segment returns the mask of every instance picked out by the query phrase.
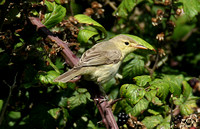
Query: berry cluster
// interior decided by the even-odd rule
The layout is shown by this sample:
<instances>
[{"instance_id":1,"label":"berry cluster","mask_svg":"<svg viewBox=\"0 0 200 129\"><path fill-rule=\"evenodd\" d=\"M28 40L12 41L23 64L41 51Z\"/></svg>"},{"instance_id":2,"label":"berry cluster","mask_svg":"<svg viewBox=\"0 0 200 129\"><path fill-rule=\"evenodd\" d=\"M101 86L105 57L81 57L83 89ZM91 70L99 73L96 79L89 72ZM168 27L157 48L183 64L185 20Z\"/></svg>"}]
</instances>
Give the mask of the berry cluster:
<instances>
[{"instance_id":1,"label":"berry cluster","mask_svg":"<svg viewBox=\"0 0 200 129\"><path fill-rule=\"evenodd\" d=\"M179 114L180 115L175 116L173 119L174 125L174 129L179 129L181 122L183 118L183 116Z\"/></svg>"},{"instance_id":2,"label":"berry cluster","mask_svg":"<svg viewBox=\"0 0 200 129\"><path fill-rule=\"evenodd\" d=\"M129 120L129 115L123 112L120 112L118 115L118 121L117 122L119 126L121 126L127 123L128 118Z\"/></svg>"}]
</instances>

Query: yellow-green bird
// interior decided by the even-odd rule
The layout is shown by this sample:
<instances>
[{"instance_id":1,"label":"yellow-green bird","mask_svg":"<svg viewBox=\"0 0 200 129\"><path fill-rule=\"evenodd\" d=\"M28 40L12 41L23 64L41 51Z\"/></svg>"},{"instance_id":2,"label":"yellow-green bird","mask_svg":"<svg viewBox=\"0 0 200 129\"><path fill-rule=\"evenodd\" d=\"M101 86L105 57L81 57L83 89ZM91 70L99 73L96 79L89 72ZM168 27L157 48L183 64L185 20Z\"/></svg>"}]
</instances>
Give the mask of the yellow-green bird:
<instances>
[{"instance_id":1,"label":"yellow-green bird","mask_svg":"<svg viewBox=\"0 0 200 129\"><path fill-rule=\"evenodd\" d=\"M148 49L142 45L138 42L137 42L132 38L126 35L121 34L107 41L105 41L98 43L91 48L84 52L80 60L79 59L79 63L70 70L59 76L53 81L58 82L67 82L73 79L78 76L83 75L86 80L91 80L97 82L98 84L102 84L108 81L115 76L118 71L119 68L122 63L123 59L131 52L135 51L137 49Z\"/></svg>"}]
</instances>

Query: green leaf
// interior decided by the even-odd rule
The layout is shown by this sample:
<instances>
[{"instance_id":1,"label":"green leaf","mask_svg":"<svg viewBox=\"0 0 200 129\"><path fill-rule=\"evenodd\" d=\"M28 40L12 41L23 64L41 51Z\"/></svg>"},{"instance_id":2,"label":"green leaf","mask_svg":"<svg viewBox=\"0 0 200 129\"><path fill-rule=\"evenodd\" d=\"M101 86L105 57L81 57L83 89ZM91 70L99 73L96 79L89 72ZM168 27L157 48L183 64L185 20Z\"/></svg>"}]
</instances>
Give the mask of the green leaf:
<instances>
[{"instance_id":1,"label":"green leaf","mask_svg":"<svg viewBox=\"0 0 200 129\"><path fill-rule=\"evenodd\" d=\"M151 81L151 77L148 75L141 75L143 76L138 76L134 77L135 82L136 80L136 85L140 86L144 86L149 82Z\"/></svg>"},{"instance_id":2,"label":"green leaf","mask_svg":"<svg viewBox=\"0 0 200 129\"><path fill-rule=\"evenodd\" d=\"M96 31L89 30L85 29L81 29L83 30L80 30L78 34L78 39L77 37L78 41L78 42L83 43L87 43L90 38L96 35L98 35L98 32Z\"/></svg>"},{"instance_id":3,"label":"green leaf","mask_svg":"<svg viewBox=\"0 0 200 129\"><path fill-rule=\"evenodd\" d=\"M186 15L182 15L184 16L180 16L175 22L176 26L174 29L173 36L172 34L172 39L176 40L177 41L181 40L182 39L189 33L190 33L193 28L195 28L196 24L195 22L188 21L188 17Z\"/></svg>"},{"instance_id":4,"label":"green leaf","mask_svg":"<svg viewBox=\"0 0 200 129\"><path fill-rule=\"evenodd\" d=\"M68 105L67 100L69 99L66 97L61 97L61 99L58 104L58 106L63 107L67 107Z\"/></svg>"},{"instance_id":5,"label":"green leaf","mask_svg":"<svg viewBox=\"0 0 200 129\"><path fill-rule=\"evenodd\" d=\"M159 106L163 105L162 101L157 97L153 97L155 98L152 98L152 102L154 105L158 105Z\"/></svg>"},{"instance_id":6,"label":"green leaf","mask_svg":"<svg viewBox=\"0 0 200 129\"><path fill-rule=\"evenodd\" d=\"M152 109L148 109L147 111L153 115L159 115L160 113Z\"/></svg>"},{"instance_id":7,"label":"green leaf","mask_svg":"<svg viewBox=\"0 0 200 129\"><path fill-rule=\"evenodd\" d=\"M45 6L46 4L48 13L45 14L45 17L43 21L42 21L44 25L48 28L52 28L53 27L57 24L62 21L66 14L66 8L62 7L64 6L58 5L54 2L52 3L48 1L45 1Z\"/></svg>"},{"instance_id":8,"label":"green leaf","mask_svg":"<svg viewBox=\"0 0 200 129\"><path fill-rule=\"evenodd\" d=\"M0 5L2 5L7 1L5 0L1 0L0 3Z\"/></svg>"},{"instance_id":9,"label":"green leaf","mask_svg":"<svg viewBox=\"0 0 200 129\"><path fill-rule=\"evenodd\" d=\"M126 18L128 16L128 12L129 13L133 10L136 5L142 1L144 0L123 0L120 5L119 5L117 9L114 13L114 15L116 15L120 17Z\"/></svg>"},{"instance_id":10,"label":"green leaf","mask_svg":"<svg viewBox=\"0 0 200 129\"><path fill-rule=\"evenodd\" d=\"M55 119L57 119L59 117L60 113L60 108L55 108L48 110L48 113Z\"/></svg>"},{"instance_id":11,"label":"green leaf","mask_svg":"<svg viewBox=\"0 0 200 129\"><path fill-rule=\"evenodd\" d=\"M182 91L182 88L181 90L182 83L184 79L183 75L165 75L163 78L163 80L167 81L169 85L169 89L172 94L177 97L179 97Z\"/></svg>"},{"instance_id":12,"label":"green leaf","mask_svg":"<svg viewBox=\"0 0 200 129\"><path fill-rule=\"evenodd\" d=\"M13 119L19 119L21 116L21 112L12 111L11 110L8 114L9 117Z\"/></svg>"},{"instance_id":13,"label":"green leaf","mask_svg":"<svg viewBox=\"0 0 200 129\"><path fill-rule=\"evenodd\" d=\"M122 69L122 74L124 78L128 76L128 77L132 78L132 77L144 74L145 69L144 66L144 60L141 60L144 58L141 56L135 55L135 58L129 62L127 63L126 64Z\"/></svg>"},{"instance_id":14,"label":"green leaf","mask_svg":"<svg viewBox=\"0 0 200 129\"><path fill-rule=\"evenodd\" d=\"M80 23L82 23L90 25L99 30L104 34L104 37L102 38L106 38L107 37L107 33L104 27L100 24L88 16L82 14L78 14L74 16L78 21Z\"/></svg>"},{"instance_id":15,"label":"green leaf","mask_svg":"<svg viewBox=\"0 0 200 129\"><path fill-rule=\"evenodd\" d=\"M147 100L151 102L154 97L156 97L157 91L156 89L152 90L151 90L147 92L146 92L145 96L147 99Z\"/></svg>"},{"instance_id":16,"label":"green leaf","mask_svg":"<svg viewBox=\"0 0 200 129\"><path fill-rule=\"evenodd\" d=\"M0 100L0 112L1 112L3 105L3 100Z\"/></svg>"},{"instance_id":17,"label":"green leaf","mask_svg":"<svg viewBox=\"0 0 200 129\"><path fill-rule=\"evenodd\" d=\"M144 88L136 86L137 85L129 84L124 84L120 89L120 94L122 98L125 98L128 103L133 106L141 100L144 96L146 92Z\"/></svg>"},{"instance_id":18,"label":"green leaf","mask_svg":"<svg viewBox=\"0 0 200 129\"><path fill-rule=\"evenodd\" d=\"M185 81L183 81L183 97L185 102L188 98L188 97L192 95L192 89L190 85Z\"/></svg>"},{"instance_id":19,"label":"green leaf","mask_svg":"<svg viewBox=\"0 0 200 129\"><path fill-rule=\"evenodd\" d=\"M67 101L69 105L69 108L72 110L77 107L82 105L86 105L86 104L90 99L90 95L88 92L84 94L76 94L76 95L69 98L68 97L68 101Z\"/></svg>"},{"instance_id":20,"label":"green leaf","mask_svg":"<svg viewBox=\"0 0 200 129\"><path fill-rule=\"evenodd\" d=\"M14 50L24 45L24 43L22 42L20 42L16 44L15 43Z\"/></svg>"},{"instance_id":21,"label":"green leaf","mask_svg":"<svg viewBox=\"0 0 200 129\"><path fill-rule=\"evenodd\" d=\"M63 113L63 117L66 122L67 122L70 117L70 115L67 109L63 108L62 109Z\"/></svg>"},{"instance_id":22,"label":"green leaf","mask_svg":"<svg viewBox=\"0 0 200 129\"><path fill-rule=\"evenodd\" d=\"M161 97L162 102L165 102L166 97L168 96L169 90L169 84L165 81L161 79L155 79L154 81L150 82L151 87L149 88L154 89L158 90L157 91L157 95L160 99Z\"/></svg>"},{"instance_id":23,"label":"green leaf","mask_svg":"<svg viewBox=\"0 0 200 129\"><path fill-rule=\"evenodd\" d=\"M48 83L52 84L52 83L56 84L56 83L52 81L58 76L59 76L59 73L55 72L57 71L52 70L50 71L49 71L45 74L47 75L40 75L39 77L39 81L40 79L41 83L46 84L50 84Z\"/></svg>"},{"instance_id":24,"label":"green leaf","mask_svg":"<svg viewBox=\"0 0 200 129\"><path fill-rule=\"evenodd\" d=\"M149 102L147 99L143 98L132 108L130 114L131 112L131 115L135 116L139 116L140 115L148 108Z\"/></svg>"},{"instance_id":25,"label":"green leaf","mask_svg":"<svg viewBox=\"0 0 200 129\"><path fill-rule=\"evenodd\" d=\"M155 115L157 116L153 116L145 117L142 121L142 122L148 129L152 129L163 121L163 117L160 115Z\"/></svg>"},{"instance_id":26,"label":"green leaf","mask_svg":"<svg viewBox=\"0 0 200 129\"><path fill-rule=\"evenodd\" d=\"M179 3L180 1L183 5L183 8L186 15L190 18L194 18L194 16L198 15L198 14L200 11L200 1L198 0L189 0L191 1L185 0L179 0Z\"/></svg>"},{"instance_id":27,"label":"green leaf","mask_svg":"<svg viewBox=\"0 0 200 129\"><path fill-rule=\"evenodd\" d=\"M170 129L170 124L171 116L170 115L166 117L162 122L162 123L157 126L156 129Z\"/></svg>"},{"instance_id":28,"label":"green leaf","mask_svg":"<svg viewBox=\"0 0 200 129\"><path fill-rule=\"evenodd\" d=\"M196 101L198 98L196 97L192 98L194 97L192 97L184 103L180 105L180 111L182 115L189 115L193 113L195 108L197 108Z\"/></svg>"},{"instance_id":29,"label":"green leaf","mask_svg":"<svg viewBox=\"0 0 200 129\"><path fill-rule=\"evenodd\" d=\"M133 38L133 40L140 44L141 45L142 45L151 50L154 50L155 48L147 42L141 38L137 36L128 34L123 34L128 36L132 38Z\"/></svg>"}]
</instances>

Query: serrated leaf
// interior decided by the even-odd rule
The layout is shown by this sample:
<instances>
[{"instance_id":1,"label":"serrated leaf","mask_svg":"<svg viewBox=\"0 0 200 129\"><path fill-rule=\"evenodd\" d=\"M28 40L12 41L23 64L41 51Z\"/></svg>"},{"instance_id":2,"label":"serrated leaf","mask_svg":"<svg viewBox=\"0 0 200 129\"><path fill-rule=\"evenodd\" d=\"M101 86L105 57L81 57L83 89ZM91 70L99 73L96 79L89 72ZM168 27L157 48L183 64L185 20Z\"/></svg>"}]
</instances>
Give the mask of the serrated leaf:
<instances>
[{"instance_id":1,"label":"serrated leaf","mask_svg":"<svg viewBox=\"0 0 200 129\"><path fill-rule=\"evenodd\" d=\"M78 21L80 23L82 23L90 25L101 31L103 34L104 32L104 38L108 37L107 36L107 33L104 27L100 24L94 20L90 17L82 14L78 14L74 16Z\"/></svg>"},{"instance_id":2,"label":"serrated leaf","mask_svg":"<svg viewBox=\"0 0 200 129\"><path fill-rule=\"evenodd\" d=\"M153 97L155 98L152 98L152 102L154 105L158 105L159 106L163 105L162 101L158 99L160 98L156 97Z\"/></svg>"},{"instance_id":3,"label":"serrated leaf","mask_svg":"<svg viewBox=\"0 0 200 129\"><path fill-rule=\"evenodd\" d=\"M56 58L55 66L59 69L63 69L64 68L63 61L62 63L61 58Z\"/></svg>"},{"instance_id":4,"label":"serrated leaf","mask_svg":"<svg viewBox=\"0 0 200 129\"><path fill-rule=\"evenodd\" d=\"M127 76L131 78L135 76L144 74L145 69L144 66L144 60L140 59L143 57L139 56L135 56L135 58L126 64L122 69L122 73L123 77L127 77Z\"/></svg>"},{"instance_id":5,"label":"serrated leaf","mask_svg":"<svg viewBox=\"0 0 200 129\"><path fill-rule=\"evenodd\" d=\"M132 111L128 113L132 113L130 114L134 116L139 116L140 115L148 108L149 102L147 99L143 98L130 110Z\"/></svg>"},{"instance_id":6,"label":"serrated leaf","mask_svg":"<svg viewBox=\"0 0 200 129\"><path fill-rule=\"evenodd\" d=\"M133 38L133 40L140 44L141 45L142 45L151 50L154 50L154 47L147 42L141 38L137 36L128 34L123 34L128 36L132 38Z\"/></svg>"},{"instance_id":7,"label":"serrated leaf","mask_svg":"<svg viewBox=\"0 0 200 129\"><path fill-rule=\"evenodd\" d=\"M148 129L152 129L162 122L163 121L163 117L160 115L155 115L157 116L153 116L145 117L142 121L142 122Z\"/></svg>"},{"instance_id":8,"label":"serrated leaf","mask_svg":"<svg viewBox=\"0 0 200 129\"><path fill-rule=\"evenodd\" d=\"M58 104L58 106L63 107L67 107L68 105L67 100L69 99L66 97L61 97L61 99Z\"/></svg>"},{"instance_id":9,"label":"serrated leaf","mask_svg":"<svg viewBox=\"0 0 200 129\"><path fill-rule=\"evenodd\" d=\"M191 94L192 96L192 89L190 85L185 81L183 81L183 96L185 102Z\"/></svg>"},{"instance_id":10,"label":"serrated leaf","mask_svg":"<svg viewBox=\"0 0 200 129\"><path fill-rule=\"evenodd\" d=\"M122 98L125 98L128 103L133 106L139 101L143 98L146 92L144 88L136 86L137 85L129 84L124 84L120 89L120 94Z\"/></svg>"},{"instance_id":11,"label":"serrated leaf","mask_svg":"<svg viewBox=\"0 0 200 129\"><path fill-rule=\"evenodd\" d=\"M118 16L121 17L126 18L131 11L133 10L136 5L142 1L144 0L123 0L120 5L119 5L117 9L113 14Z\"/></svg>"},{"instance_id":12,"label":"serrated leaf","mask_svg":"<svg viewBox=\"0 0 200 129\"><path fill-rule=\"evenodd\" d=\"M168 95L169 91L169 84L165 81L161 79L155 79L154 81L150 82L151 87L149 88L154 89L158 90L157 91L157 95L162 101L163 103Z\"/></svg>"},{"instance_id":13,"label":"serrated leaf","mask_svg":"<svg viewBox=\"0 0 200 129\"><path fill-rule=\"evenodd\" d=\"M181 114L186 115L188 115L193 113L195 108L197 108L196 102L197 98L198 100L199 98L200 97L190 96L185 102L180 105L180 110Z\"/></svg>"},{"instance_id":14,"label":"serrated leaf","mask_svg":"<svg viewBox=\"0 0 200 129\"><path fill-rule=\"evenodd\" d=\"M182 85L183 80L184 82L184 77L181 73L180 75L164 75L162 79L166 81L173 82L178 85Z\"/></svg>"},{"instance_id":15,"label":"serrated leaf","mask_svg":"<svg viewBox=\"0 0 200 129\"><path fill-rule=\"evenodd\" d=\"M143 76L138 76L134 77L135 82L136 80L136 85L140 86L144 86L149 82L151 81L151 77L148 75L141 75Z\"/></svg>"},{"instance_id":16,"label":"serrated leaf","mask_svg":"<svg viewBox=\"0 0 200 129\"><path fill-rule=\"evenodd\" d=\"M60 108L54 108L49 110L48 109L48 113L55 119L57 119L60 114Z\"/></svg>"},{"instance_id":17,"label":"serrated leaf","mask_svg":"<svg viewBox=\"0 0 200 129\"><path fill-rule=\"evenodd\" d=\"M183 8L186 15L190 18L192 18L197 15L200 11L200 1L198 0L189 0L191 1L185 0L179 0L179 3L180 1L183 5Z\"/></svg>"},{"instance_id":18,"label":"serrated leaf","mask_svg":"<svg viewBox=\"0 0 200 129\"><path fill-rule=\"evenodd\" d=\"M53 3L48 1L45 1L45 5L47 6L48 13L45 14L45 17L43 21L42 21L44 25L48 28L52 28L53 27L57 24L62 21L66 14L66 8L62 7L64 6L58 5L54 2Z\"/></svg>"},{"instance_id":19,"label":"serrated leaf","mask_svg":"<svg viewBox=\"0 0 200 129\"><path fill-rule=\"evenodd\" d=\"M69 98L68 99L69 108L72 110L77 107L83 104L84 106L86 104L89 99L90 101L90 95L88 92L84 94L78 94Z\"/></svg>"},{"instance_id":20,"label":"serrated leaf","mask_svg":"<svg viewBox=\"0 0 200 129\"><path fill-rule=\"evenodd\" d=\"M70 116L70 115L67 109L63 108L62 109L63 113L63 117L66 122L67 122Z\"/></svg>"},{"instance_id":21,"label":"serrated leaf","mask_svg":"<svg viewBox=\"0 0 200 129\"><path fill-rule=\"evenodd\" d=\"M96 31L89 30L85 29L81 29L83 30L80 30L78 34L78 38L77 38L80 43L87 43L90 38L96 35L98 35L98 32Z\"/></svg>"},{"instance_id":22,"label":"serrated leaf","mask_svg":"<svg viewBox=\"0 0 200 129\"><path fill-rule=\"evenodd\" d=\"M157 126L156 129L170 129L170 124L171 116L170 115L166 117L162 122L162 123Z\"/></svg>"},{"instance_id":23,"label":"serrated leaf","mask_svg":"<svg viewBox=\"0 0 200 129\"><path fill-rule=\"evenodd\" d=\"M194 108L198 107L197 106L196 103L196 100L189 100L187 101L183 104L180 105L180 111L182 115L189 115L193 113L194 112Z\"/></svg>"},{"instance_id":24,"label":"serrated leaf","mask_svg":"<svg viewBox=\"0 0 200 129\"><path fill-rule=\"evenodd\" d=\"M56 83L52 81L58 76L60 75L55 71L51 70L52 71L48 71L46 75L40 75L39 77L39 81L40 79L41 83L45 84L49 84L50 82L50 84L54 83L54 84Z\"/></svg>"},{"instance_id":25,"label":"serrated leaf","mask_svg":"<svg viewBox=\"0 0 200 129\"><path fill-rule=\"evenodd\" d=\"M182 83L182 82L184 79L183 75L165 75L163 78L163 80L167 81L169 85L169 89L172 94L177 97L179 97L182 91L181 87Z\"/></svg>"},{"instance_id":26,"label":"serrated leaf","mask_svg":"<svg viewBox=\"0 0 200 129\"><path fill-rule=\"evenodd\" d=\"M157 92L157 90L155 89L153 90L149 90L151 91L146 92L145 96L147 99L147 100L151 102L154 97L156 96Z\"/></svg>"}]
</instances>

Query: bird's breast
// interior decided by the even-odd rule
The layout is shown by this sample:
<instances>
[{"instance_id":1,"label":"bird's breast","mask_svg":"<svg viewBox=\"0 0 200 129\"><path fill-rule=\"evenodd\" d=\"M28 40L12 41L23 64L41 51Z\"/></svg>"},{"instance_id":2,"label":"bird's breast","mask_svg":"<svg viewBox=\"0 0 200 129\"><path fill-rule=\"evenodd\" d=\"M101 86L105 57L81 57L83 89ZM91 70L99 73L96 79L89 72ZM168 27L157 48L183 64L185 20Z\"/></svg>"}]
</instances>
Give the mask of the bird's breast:
<instances>
[{"instance_id":1,"label":"bird's breast","mask_svg":"<svg viewBox=\"0 0 200 129\"><path fill-rule=\"evenodd\" d=\"M92 74L91 77L93 77L92 80L94 80L98 82L99 83L104 83L108 81L114 77L118 71L119 68L121 64L121 61L115 64L104 65L96 67L96 68Z\"/></svg>"}]
</instances>

